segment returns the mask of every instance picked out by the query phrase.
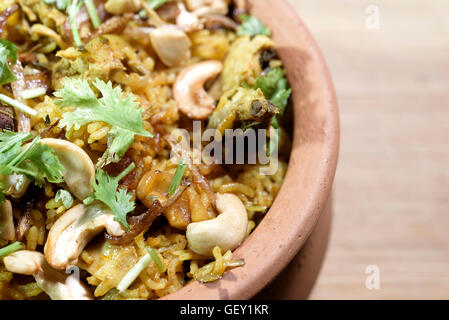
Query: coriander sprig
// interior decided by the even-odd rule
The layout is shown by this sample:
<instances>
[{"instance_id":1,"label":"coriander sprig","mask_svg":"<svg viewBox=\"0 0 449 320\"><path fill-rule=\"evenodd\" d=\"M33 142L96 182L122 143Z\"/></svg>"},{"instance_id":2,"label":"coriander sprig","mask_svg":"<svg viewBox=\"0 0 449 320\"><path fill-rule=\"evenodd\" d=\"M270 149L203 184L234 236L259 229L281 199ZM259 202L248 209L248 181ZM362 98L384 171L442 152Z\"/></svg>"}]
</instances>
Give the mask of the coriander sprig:
<instances>
[{"instance_id":1,"label":"coriander sprig","mask_svg":"<svg viewBox=\"0 0 449 320\"><path fill-rule=\"evenodd\" d=\"M91 204L95 200L100 201L107 205L115 215L115 220L122 224L128 232L129 228L129 225L126 218L128 213L133 211L135 207L135 203L132 200L132 195L124 189L118 189L119 182L135 168L135 164L131 163L121 174L115 177L110 176L102 169L97 170L96 179L93 185L94 189L94 194L88 198L84 200L83 204L87 205Z\"/></svg>"},{"instance_id":2,"label":"coriander sprig","mask_svg":"<svg viewBox=\"0 0 449 320\"><path fill-rule=\"evenodd\" d=\"M72 112L66 112L59 123L59 127L69 130L72 128L78 129L82 126L91 122L98 121L102 121L112 125L112 129L108 132L108 146L102 157L98 160L97 167L102 167L112 162L118 162L128 149L134 139L135 134L145 137L154 137L151 133L145 130L143 126L142 111L136 101L136 97L132 94L125 96L119 86L113 87L111 82L105 83L104 81L97 79L93 82L93 86L101 92L102 97L98 98L86 80L68 78L63 81L62 89L54 94L55 96L61 98L55 102L62 107L67 107L69 106L77 108Z\"/></svg>"}]
</instances>

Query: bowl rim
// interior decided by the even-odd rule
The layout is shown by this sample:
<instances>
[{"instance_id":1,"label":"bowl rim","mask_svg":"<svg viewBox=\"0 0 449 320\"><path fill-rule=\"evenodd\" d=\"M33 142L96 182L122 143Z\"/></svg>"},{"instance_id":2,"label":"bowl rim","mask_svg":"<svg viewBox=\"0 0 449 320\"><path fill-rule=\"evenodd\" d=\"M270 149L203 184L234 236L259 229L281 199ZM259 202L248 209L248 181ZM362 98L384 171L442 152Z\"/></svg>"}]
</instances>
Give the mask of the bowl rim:
<instances>
[{"instance_id":1,"label":"bowl rim","mask_svg":"<svg viewBox=\"0 0 449 320\"><path fill-rule=\"evenodd\" d=\"M281 248L286 248L282 252L263 257L266 263L254 272L243 272L244 266L226 271L222 279L212 283L204 284L195 281L185 286L179 290L164 297L160 300L206 300L213 299L238 300L249 299L259 292L278 276L281 272L296 255L313 230L329 198L336 171L339 152L340 138L339 109L335 90L331 75L322 53L312 35L292 6L287 0L275 0L278 6L289 16L285 19L291 19L297 28L297 31L309 46L308 51L316 64L322 85L322 100L326 104L325 108L326 112L325 138L322 144L322 161L318 174L318 178L309 194L309 200L301 212L301 223L297 225L292 225L288 235L276 243ZM234 251L234 256L245 258L245 250L249 249L248 243L255 240L262 231L260 227L269 223L270 217L275 210L280 210L279 203L286 192L284 183L273 204L264 218L249 237ZM295 175L295 167L289 165L285 178ZM257 4L263 4L274 0L258 0ZM299 138L294 128L295 133L293 143L296 144ZM286 75L290 78L288 66ZM295 109L298 102L294 101ZM296 129L296 120L294 125Z\"/></svg>"}]
</instances>

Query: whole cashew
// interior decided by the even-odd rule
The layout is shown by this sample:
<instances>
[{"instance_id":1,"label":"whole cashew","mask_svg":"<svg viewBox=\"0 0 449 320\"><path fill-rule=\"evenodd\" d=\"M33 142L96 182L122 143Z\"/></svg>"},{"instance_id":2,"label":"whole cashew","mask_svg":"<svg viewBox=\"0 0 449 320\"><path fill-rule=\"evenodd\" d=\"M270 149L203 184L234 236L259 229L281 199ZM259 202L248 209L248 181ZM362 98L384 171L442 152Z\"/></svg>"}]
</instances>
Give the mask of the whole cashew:
<instances>
[{"instance_id":1,"label":"whole cashew","mask_svg":"<svg viewBox=\"0 0 449 320\"><path fill-rule=\"evenodd\" d=\"M38 286L54 300L93 300L92 294L84 284L76 277L54 269L46 262L43 254L38 252L22 250L13 253L5 257L3 260L5 266L8 271L15 273L34 276Z\"/></svg>"},{"instance_id":2,"label":"whole cashew","mask_svg":"<svg viewBox=\"0 0 449 320\"><path fill-rule=\"evenodd\" d=\"M220 61L210 60L193 65L186 68L179 74L174 85L173 93L176 101L179 103L179 107L182 112L186 114L189 118L199 120L207 119L214 109L215 105L214 99L210 97L204 88L204 85L207 80L212 79L222 72L223 66Z\"/></svg>"},{"instance_id":3,"label":"whole cashew","mask_svg":"<svg viewBox=\"0 0 449 320\"><path fill-rule=\"evenodd\" d=\"M211 256L215 246L219 246L223 253L228 250L232 250L239 246L246 236L248 224L247 212L241 200L236 196L232 194L216 194L216 205L220 215L216 218L211 220L195 223L188 224L186 235L189 248L196 253L205 256Z\"/></svg>"},{"instance_id":4,"label":"whole cashew","mask_svg":"<svg viewBox=\"0 0 449 320\"><path fill-rule=\"evenodd\" d=\"M90 196L93 192L93 182L95 178L95 168L92 161L85 151L76 145L68 141L59 139L45 138L39 142L50 147L54 150L63 167L66 169L64 175L64 180L70 190L78 199L83 200Z\"/></svg>"},{"instance_id":5,"label":"whole cashew","mask_svg":"<svg viewBox=\"0 0 449 320\"><path fill-rule=\"evenodd\" d=\"M59 218L50 230L47 241L44 248L45 257L49 264L56 269L66 269L76 264L79 256L84 248L90 240L101 232L106 229L110 235L117 236L123 235L125 231L120 224L114 220L114 215L106 206L101 203L95 203L88 206L80 204L67 211L63 216Z\"/></svg>"}]
</instances>

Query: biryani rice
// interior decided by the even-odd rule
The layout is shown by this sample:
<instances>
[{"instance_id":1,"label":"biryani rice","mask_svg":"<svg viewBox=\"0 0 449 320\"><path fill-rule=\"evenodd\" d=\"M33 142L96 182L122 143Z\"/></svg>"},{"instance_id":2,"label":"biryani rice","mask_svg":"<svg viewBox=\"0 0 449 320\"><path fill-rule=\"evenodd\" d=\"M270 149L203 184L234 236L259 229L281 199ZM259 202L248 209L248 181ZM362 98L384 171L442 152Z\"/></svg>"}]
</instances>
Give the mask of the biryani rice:
<instances>
[{"instance_id":1,"label":"biryani rice","mask_svg":"<svg viewBox=\"0 0 449 320\"><path fill-rule=\"evenodd\" d=\"M90 287L96 298L107 299L156 299L177 291L192 281L210 282L220 279L228 268L241 266L244 262L240 259L236 260L231 251L223 252L217 246L213 251L213 259L208 259L190 250L184 231L177 229L163 222L160 227L142 233L130 244L124 247L113 246L98 236L81 254L78 265L82 269L81 277ZM89 72L102 69L100 78L108 74L109 79L122 86L124 94L133 94L143 109L144 128L158 137L180 126L183 117L173 96L172 87L178 74L185 67L206 59L223 60L236 37L234 32L222 30L211 31L203 30L190 34L192 45L192 58L175 68L162 68L154 55L146 50L147 43L143 40L139 29L128 26L119 37L123 46L118 45L116 54L123 57L116 65L126 64L127 70L118 69L114 71L108 70L109 66L89 66ZM281 159L276 174L269 176L260 175L261 165L246 165L230 172L220 173L219 167L202 164L198 167L209 179L213 192L236 194L247 209L249 221L247 235L251 233L272 204L281 187L288 163ZM62 129L57 125L64 113L73 109L59 107L52 96L46 95L27 102L39 113L32 121L32 134L54 138L63 138L84 149L95 162L107 148L108 136L112 126L104 122L92 122L86 125L68 130ZM177 165L170 160L166 143L161 140L136 137L120 163L111 166L110 171L122 170L131 162L135 163L136 169L132 176L124 179L121 184L133 194L133 200L138 199L139 189L143 197L152 192L151 187L142 182L145 175L152 170L159 170L173 176ZM41 64L51 64L54 72L60 68L50 54L48 44L62 42L52 37L44 37L32 32L27 23L38 21L57 34L62 30L65 19L54 7L37 0L19 1L22 11L21 24L14 27L35 41L37 37L47 40L47 47L36 47ZM27 250L42 250L48 231L57 219L68 210L60 200L56 201L54 195L61 186L45 184L44 189L45 198L38 209L31 210L32 221L24 240ZM33 278L13 274L0 265L0 299L28 299L43 295ZM123 275L145 254L147 245L156 251L164 267L162 271L152 261L126 291L120 293L115 289ZM196 210L213 214L214 210L205 191L193 185L184 195L189 211ZM58 53L58 57L68 57L75 54L72 47ZM0 3L0 12L17 1L10 0ZM53 87L57 88L61 83L53 75ZM76 60L64 60L68 67ZM0 248L10 243L0 240ZM6 93L4 88L0 87L0 92ZM16 210L15 217L22 214Z\"/></svg>"}]
</instances>

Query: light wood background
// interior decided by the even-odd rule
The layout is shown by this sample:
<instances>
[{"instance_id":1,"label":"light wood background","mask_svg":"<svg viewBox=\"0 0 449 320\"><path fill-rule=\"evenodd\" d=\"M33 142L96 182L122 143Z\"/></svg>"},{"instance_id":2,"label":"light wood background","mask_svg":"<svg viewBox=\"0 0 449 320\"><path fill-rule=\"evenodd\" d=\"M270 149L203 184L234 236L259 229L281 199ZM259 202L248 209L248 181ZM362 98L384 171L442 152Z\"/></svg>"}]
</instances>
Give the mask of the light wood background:
<instances>
[{"instance_id":1,"label":"light wood background","mask_svg":"<svg viewBox=\"0 0 449 320\"><path fill-rule=\"evenodd\" d=\"M289 0L309 28L322 49L333 76L339 100L341 116L341 152L334 188L334 214L330 246L311 299L449 299L449 0ZM380 271L380 290L368 290L365 285L367 275L365 271L368 265L376 265ZM370 30L365 25L370 12L369 6L378 6L380 18L380 30Z\"/></svg>"}]
</instances>

